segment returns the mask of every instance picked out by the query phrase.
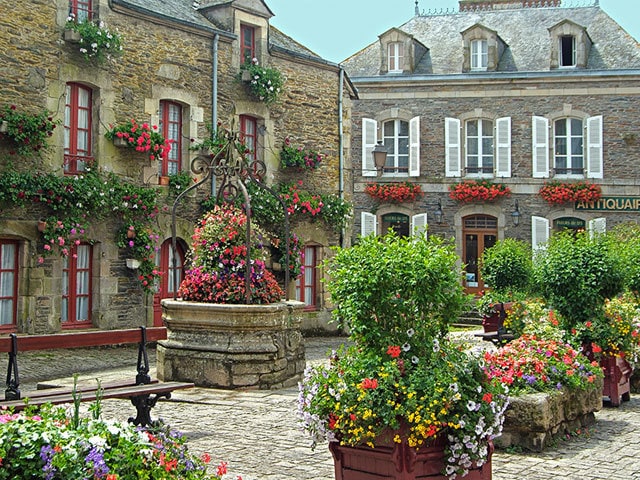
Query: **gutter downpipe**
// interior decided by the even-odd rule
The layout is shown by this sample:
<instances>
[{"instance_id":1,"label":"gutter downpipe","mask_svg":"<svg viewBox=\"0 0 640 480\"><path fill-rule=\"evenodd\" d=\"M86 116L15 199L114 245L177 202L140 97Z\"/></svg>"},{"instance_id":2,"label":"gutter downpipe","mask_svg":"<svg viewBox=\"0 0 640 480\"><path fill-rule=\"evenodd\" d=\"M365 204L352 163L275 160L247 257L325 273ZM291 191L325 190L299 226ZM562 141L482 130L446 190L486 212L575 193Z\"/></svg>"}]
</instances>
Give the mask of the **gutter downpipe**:
<instances>
[{"instance_id":1,"label":"gutter downpipe","mask_svg":"<svg viewBox=\"0 0 640 480\"><path fill-rule=\"evenodd\" d=\"M218 117L217 112L218 100L217 102L218 88L218 52L219 34L215 32L212 44L212 106L211 104L212 112L212 125L211 123L212 130L210 133L213 140L217 127ZM211 183L211 196L216 197L216 176L212 174Z\"/></svg>"},{"instance_id":2,"label":"gutter downpipe","mask_svg":"<svg viewBox=\"0 0 640 480\"><path fill-rule=\"evenodd\" d=\"M341 200L344 200L344 150L343 145L344 141L343 126L343 98L344 76L344 69L339 66L339 98L338 111L339 117L338 121L339 133L339 196ZM344 248L345 236L345 228L342 228L340 235L340 246Z\"/></svg>"}]
</instances>

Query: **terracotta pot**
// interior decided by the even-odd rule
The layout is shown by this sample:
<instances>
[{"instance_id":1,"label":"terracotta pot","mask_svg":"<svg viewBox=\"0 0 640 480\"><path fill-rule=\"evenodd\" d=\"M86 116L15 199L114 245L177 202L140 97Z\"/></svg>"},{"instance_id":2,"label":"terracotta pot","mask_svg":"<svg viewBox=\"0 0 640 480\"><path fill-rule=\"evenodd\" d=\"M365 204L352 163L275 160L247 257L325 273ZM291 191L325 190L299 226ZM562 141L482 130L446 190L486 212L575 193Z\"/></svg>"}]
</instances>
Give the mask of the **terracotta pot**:
<instances>
[{"instance_id":1,"label":"terracotta pot","mask_svg":"<svg viewBox=\"0 0 640 480\"><path fill-rule=\"evenodd\" d=\"M168 186L169 184L169 177L167 176L160 176L159 179L159 184L163 186Z\"/></svg>"},{"instance_id":2,"label":"terracotta pot","mask_svg":"<svg viewBox=\"0 0 640 480\"><path fill-rule=\"evenodd\" d=\"M37 228L39 232L43 232L45 231L47 226L47 222L45 221L40 220L37 224Z\"/></svg>"},{"instance_id":3,"label":"terracotta pot","mask_svg":"<svg viewBox=\"0 0 640 480\"><path fill-rule=\"evenodd\" d=\"M136 234L134 230L129 230L131 229L127 230L127 238L131 239L136 237Z\"/></svg>"}]
</instances>

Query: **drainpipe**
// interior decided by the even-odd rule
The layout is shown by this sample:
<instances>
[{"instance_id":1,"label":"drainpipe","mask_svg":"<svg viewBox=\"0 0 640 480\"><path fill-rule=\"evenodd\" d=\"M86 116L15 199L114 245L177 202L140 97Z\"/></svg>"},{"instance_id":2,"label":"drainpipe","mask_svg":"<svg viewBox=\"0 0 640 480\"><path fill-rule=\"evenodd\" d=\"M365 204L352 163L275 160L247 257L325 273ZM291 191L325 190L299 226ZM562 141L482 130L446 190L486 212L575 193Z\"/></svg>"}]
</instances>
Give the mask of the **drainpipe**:
<instances>
[{"instance_id":1,"label":"drainpipe","mask_svg":"<svg viewBox=\"0 0 640 480\"><path fill-rule=\"evenodd\" d=\"M212 130L211 134L213 139L217 125L218 120L217 111L218 101L217 103L218 89L218 52L219 34L215 32L212 44L212 103L211 107L212 111ZM212 174L211 183L211 197L216 197L216 176Z\"/></svg>"},{"instance_id":2,"label":"drainpipe","mask_svg":"<svg viewBox=\"0 0 640 480\"><path fill-rule=\"evenodd\" d=\"M344 71L342 67L340 67L339 74L339 96L338 113L339 117L338 121L339 133L339 195L340 199L344 200L344 150L343 145L344 141L343 126L343 98L344 76ZM340 246L344 248L345 229L343 228L340 234Z\"/></svg>"}]
</instances>

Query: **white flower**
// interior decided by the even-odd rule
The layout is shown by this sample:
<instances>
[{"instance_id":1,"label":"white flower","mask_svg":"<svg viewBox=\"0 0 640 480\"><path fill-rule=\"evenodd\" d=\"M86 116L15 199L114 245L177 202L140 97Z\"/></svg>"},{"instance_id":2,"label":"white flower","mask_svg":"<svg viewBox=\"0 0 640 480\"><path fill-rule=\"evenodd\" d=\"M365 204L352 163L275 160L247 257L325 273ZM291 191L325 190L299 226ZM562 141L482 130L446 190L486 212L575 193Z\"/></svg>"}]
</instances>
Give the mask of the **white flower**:
<instances>
[{"instance_id":1,"label":"white flower","mask_svg":"<svg viewBox=\"0 0 640 480\"><path fill-rule=\"evenodd\" d=\"M412 328L410 328L406 333L408 337L411 337L415 334L415 330Z\"/></svg>"},{"instance_id":2,"label":"white flower","mask_svg":"<svg viewBox=\"0 0 640 480\"><path fill-rule=\"evenodd\" d=\"M414 364L418 364L419 362L419 358L416 356L412 356L411 361Z\"/></svg>"},{"instance_id":3,"label":"white flower","mask_svg":"<svg viewBox=\"0 0 640 480\"><path fill-rule=\"evenodd\" d=\"M410 344L408 343L406 343L402 345L402 350L406 352L410 350L411 348Z\"/></svg>"}]
</instances>

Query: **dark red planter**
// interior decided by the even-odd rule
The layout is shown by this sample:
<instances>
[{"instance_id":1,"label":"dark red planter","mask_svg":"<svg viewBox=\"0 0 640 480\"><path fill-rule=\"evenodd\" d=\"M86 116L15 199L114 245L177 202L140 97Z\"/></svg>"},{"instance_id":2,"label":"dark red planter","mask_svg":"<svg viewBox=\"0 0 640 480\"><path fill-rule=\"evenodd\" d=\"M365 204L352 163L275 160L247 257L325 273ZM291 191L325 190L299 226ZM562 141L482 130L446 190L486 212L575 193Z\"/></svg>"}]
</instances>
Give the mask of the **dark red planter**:
<instances>
[{"instance_id":1,"label":"dark red planter","mask_svg":"<svg viewBox=\"0 0 640 480\"><path fill-rule=\"evenodd\" d=\"M633 368L624 358L618 357L609 357L601 358L600 363L605 375L604 379L603 396L608 397L612 406L619 406L621 402L630 400L630 378L633 372Z\"/></svg>"},{"instance_id":2,"label":"dark red planter","mask_svg":"<svg viewBox=\"0 0 640 480\"><path fill-rule=\"evenodd\" d=\"M406 439L401 443L394 443L388 446L377 446L373 448L365 446L352 447L342 446L337 442L330 442L329 447L334 459L336 480L445 480L449 478L442 474L446 463L444 452L447 437L443 437L427 447L423 447L418 450L408 446ZM468 480L492 480L491 456L494 448L492 442L489 446L489 456L486 463L481 467L473 469L463 479Z\"/></svg>"},{"instance_id":3,"label":"dark red planter","mask_svg":"<svg viewBox=\"0 0 640 480\"><path fill-rule=\"evenodd\" d=\"M489 315L484 315L482 322L484 333L490 333L497 332L500 327L502 327L506 315L512 306L514 302L506 302L504 303L498 303L493 306L493 312Z\"/></svg>"}]
</instances>

